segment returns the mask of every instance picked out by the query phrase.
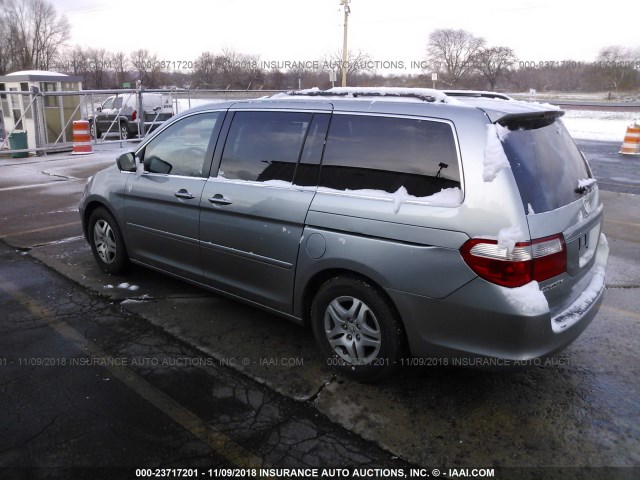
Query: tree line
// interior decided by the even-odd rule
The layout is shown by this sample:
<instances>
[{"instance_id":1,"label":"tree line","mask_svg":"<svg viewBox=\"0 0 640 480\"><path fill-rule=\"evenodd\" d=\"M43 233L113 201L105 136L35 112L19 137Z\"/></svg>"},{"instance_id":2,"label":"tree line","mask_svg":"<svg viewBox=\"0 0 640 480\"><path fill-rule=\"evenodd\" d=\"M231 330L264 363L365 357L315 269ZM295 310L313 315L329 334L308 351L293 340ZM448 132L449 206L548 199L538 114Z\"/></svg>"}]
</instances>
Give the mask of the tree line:
<instances>
[{"instance_id":1,"label":"tree line","mask_svg":"<svg viewBox=\"0 0 640 480\"><path fill-rule=\"evenodd\" d=\"M258 56L225 49L218 52L204 52L194 60L180 61L163 59L146 49L138 49L131 52L112 52L105 49L77 46L70 48L66 46L70 36L70 24L47 0L0 0L0 75L18 70L52 70L81 77L85 89L117 88L140 81L148 88L173 87L196 89L291 89L317 87L330 88L329 71L333 70L339 79L342 62L341 50L332 52L310 65L291 62L290 68L266 68ZM428 87L433 86L432 73L438 74L437 88L466 88L508 91L523 91L532 88L538 91L628 91L640 88L640 49L615 46L603 47L593 62L563 61L522 61L509 46L489 46L484 39L464 30L438 29L430 33L426 46L423 72L417 73L383 73L370 66L376 64L368 53L361 51L348 51L346 66L349 85Z\"/></svg>"}]
</instances>

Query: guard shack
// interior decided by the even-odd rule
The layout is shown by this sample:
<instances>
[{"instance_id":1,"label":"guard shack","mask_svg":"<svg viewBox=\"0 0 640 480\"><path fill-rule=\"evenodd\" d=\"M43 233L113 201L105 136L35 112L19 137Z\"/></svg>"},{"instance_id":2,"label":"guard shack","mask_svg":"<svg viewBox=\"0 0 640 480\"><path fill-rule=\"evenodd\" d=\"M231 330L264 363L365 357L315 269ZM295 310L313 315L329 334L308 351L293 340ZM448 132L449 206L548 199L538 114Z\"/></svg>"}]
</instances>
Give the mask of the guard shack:
<instances>
[{"instance_id":1,"label":"guard shack","mask_svg":"<svg viewBox=\"0 0 640 480\"><path fill-rule=\"evenodd\" d=\"M34 70L14 72L0 77L0 107L6 136L18 132L26 132L27 148L34 149L57 147L67 147L72 141L72 121L81 119L80 105L81 95L56 95L55 92L79 92L82 88L81 78L55 72Z\"/></svg>"}]
</instances>

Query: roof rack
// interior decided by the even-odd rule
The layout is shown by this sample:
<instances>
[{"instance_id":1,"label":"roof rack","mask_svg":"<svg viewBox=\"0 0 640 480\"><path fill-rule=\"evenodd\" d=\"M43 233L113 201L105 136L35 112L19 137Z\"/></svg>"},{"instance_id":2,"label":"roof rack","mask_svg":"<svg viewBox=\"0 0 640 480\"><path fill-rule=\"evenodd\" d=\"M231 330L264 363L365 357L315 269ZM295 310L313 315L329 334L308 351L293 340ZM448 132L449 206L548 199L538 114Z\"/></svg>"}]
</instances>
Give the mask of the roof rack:
<instances>
[{"instance_id":1,"label":"roof rack","mask_svg":"<svg viewBox=\"0 0 640 480\"><path fill-rule=\"evenodd\" d=\"M512 98L507 95L495 92L477 91L451 90L444 90L443 93L450 97L462 97L485 98L509 100Z\"/></svg>"},{"instance_id":2,"label":"roof rack","mask_svg":"<svg viewBox=\"0 0 640 480\"><path fill-rule=\"evenodd\" d=\"M372 87L338 87L326 90L320 90L316 88L312 89L295 91L288 91L286 95L299 96L326 97L334 97L338 96L343 97L385 97L414 98L426 102L434 103L437 102L446 102L446 96L441 92L435 90L415 88L405 88L383 87L378 88Z\"/></svg>"}]
</instances>

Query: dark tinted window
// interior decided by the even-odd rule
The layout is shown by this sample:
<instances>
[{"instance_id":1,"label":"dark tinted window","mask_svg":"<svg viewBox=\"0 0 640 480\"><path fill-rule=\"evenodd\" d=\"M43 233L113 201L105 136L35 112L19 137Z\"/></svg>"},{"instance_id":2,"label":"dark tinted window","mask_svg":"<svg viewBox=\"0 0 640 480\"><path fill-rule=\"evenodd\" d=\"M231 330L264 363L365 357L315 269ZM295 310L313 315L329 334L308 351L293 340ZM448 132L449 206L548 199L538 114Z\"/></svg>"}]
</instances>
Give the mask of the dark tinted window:
<instances>
[{"instance_id":1,"label":"dark tinted window","mask_svg":"<svg viewBox=\"0 0 640 480\"><path fill-rule=\"evenodd\" d=\"M320 165L330 118L330 114L314 114L307 136L301 158L296 170L294 184L301 186L317 186L319 177Z\"/></svg>"},{"instance_id":2,"label":"dark tinted window","mask_svg":"<svg viewBox=\"0 0 640 480\"><path fill-rule=\"evenodd\" d=\"M206 176L210 165L206 162L214 129L219 116L219 113L205 113L187 117L170 126L149 142L145 149L144 158L145 170L154 173L162 173L175 175L201 177Z\"/></svg>"},{"instance_id":3,"label":"dark tinted window","mask_svg":"<svg viewBox=\"0 0 640 480\"><path fill-rule=\"evenodd\" d=\"M392 193L404 186L410 195L421 197L429 196L446 188L460 187L460 176L452 128L446 123L413 119L352 115L333 115L322 164L320 186L342 190L376 189Z\"/></svg>"},{"instance_id":4,"label":"dark tinted window","mask_svg":"<svg viewBox=\"0 0 640 480\"><path fill-rule=\"evenodd\" d=\"M504 150L509 160L526 212L530 204L535 213L541 213L558 208L579 199L581 195L575 192L579 180L590 178L588 168L574 142L559 120L545 127L529 129L523 128L510 131L503 143Z\"/></svg>"},{"instance_id":5,"label":"dark tinted window","mask_svg":"<svg viewBox=\"0 0 640 480\"><path fill-rule=\"evenodd\" d=\"M252 181L278 180L291 182L312 117L311 113L285 112L236 112L226 141L218 175L225 178Z\"/></svg>"}]
</instances>

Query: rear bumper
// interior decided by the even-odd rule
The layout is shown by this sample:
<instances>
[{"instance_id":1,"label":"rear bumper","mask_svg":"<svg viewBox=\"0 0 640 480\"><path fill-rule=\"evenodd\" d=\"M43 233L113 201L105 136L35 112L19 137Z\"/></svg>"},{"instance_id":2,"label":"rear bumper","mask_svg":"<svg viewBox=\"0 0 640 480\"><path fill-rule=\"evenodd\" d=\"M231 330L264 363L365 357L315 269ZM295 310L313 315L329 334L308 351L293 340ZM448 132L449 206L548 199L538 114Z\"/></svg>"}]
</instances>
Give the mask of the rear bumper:
<instances>
[{"instance_id":1,"label":"rear bumper","mask_svg":"<svg viewBox=\"0 0 640 480\"><path fill-rule=\"evenodd\" d=\"M605 242L599 246L595 262L579 286L581 293L572 303L562 310L535 314L527 314L517 310L506 299L503 288L492 284L480 278L476 278L447 298L439 300L392 290L387 290L403 318L411 354L417 357L439 356L461 358L489 357L517 361L529 360L550 355L564 348L576 339L596 316L604 296L604 270L608 256L608 247Z\"/></svg>"}]
</instances>

